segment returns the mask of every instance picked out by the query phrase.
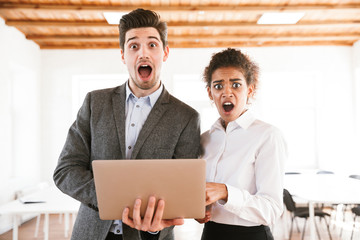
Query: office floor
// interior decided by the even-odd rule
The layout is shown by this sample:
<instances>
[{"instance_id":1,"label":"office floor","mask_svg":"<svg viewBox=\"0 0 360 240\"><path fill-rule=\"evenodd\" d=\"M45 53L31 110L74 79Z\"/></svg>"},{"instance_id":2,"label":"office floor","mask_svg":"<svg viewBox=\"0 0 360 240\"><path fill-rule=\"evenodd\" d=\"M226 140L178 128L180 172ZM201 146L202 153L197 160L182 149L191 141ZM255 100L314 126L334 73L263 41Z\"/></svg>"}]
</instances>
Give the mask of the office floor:
<instances>
[{"instance_id":1,"label":"office floor","mask_svg":"<svg viewBox=\"0 0 360 240\"><path fill-rule=\"evenodd\" d=\"M202 229L200 225L193 220L186 220L184 225L176 228L175 232L176 240L195 240L200 239ZM43 225L43 219L40 223L38 238L34 237L36 223L36 219L33 219L19 226L19 240L24 240L43 239L44 234L41 230ZM346 216L347 223L343 225L343 229L341 237L339 235L342 223L333 222L331 227L332 239L335 240L350 240L352 225L352 218L350 213ZM65 240L70 239L71 228L70 230L69 237L65 238L64 235L64 222L59 222L59 215L50 215L50 231L49 240ZM285 240L288 235L288 230L284 235L284 229L289 229L285 227L280 223L273 230L275 240ZM318 224L321 235L321 239L329 239L325 225L323 222ZM354 235L353 240L360 240L360 222L357 222L356 228ZM0 240L12 240L12 230L1 235L0 236ZM295 224L292 239L293 240L301 240L301 232L298 234ZM300 219L298 222L301 230L304 222ZM308 229L304 239L309 239L308 235L309 231Z\"/></svg>"}]
</instances>

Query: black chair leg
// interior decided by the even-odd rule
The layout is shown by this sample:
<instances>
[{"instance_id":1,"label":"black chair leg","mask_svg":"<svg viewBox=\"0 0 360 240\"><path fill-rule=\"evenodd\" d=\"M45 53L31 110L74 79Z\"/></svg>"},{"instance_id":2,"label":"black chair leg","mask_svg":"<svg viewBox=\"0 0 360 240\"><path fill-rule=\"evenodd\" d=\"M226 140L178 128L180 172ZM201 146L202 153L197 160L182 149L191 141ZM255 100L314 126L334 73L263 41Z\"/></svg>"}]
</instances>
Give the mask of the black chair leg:
<instances>
[{"instance_id":1,"label":"black chair leg","mask_svg":"<svg viewBox=\"0 0 360 240\"><path fill-rule=\"evenodd\" d=\"M289 240L291 240L292 235L293 225L294 218L292 218L290 229L289 238Z\"/></svg>"}]
</instances>

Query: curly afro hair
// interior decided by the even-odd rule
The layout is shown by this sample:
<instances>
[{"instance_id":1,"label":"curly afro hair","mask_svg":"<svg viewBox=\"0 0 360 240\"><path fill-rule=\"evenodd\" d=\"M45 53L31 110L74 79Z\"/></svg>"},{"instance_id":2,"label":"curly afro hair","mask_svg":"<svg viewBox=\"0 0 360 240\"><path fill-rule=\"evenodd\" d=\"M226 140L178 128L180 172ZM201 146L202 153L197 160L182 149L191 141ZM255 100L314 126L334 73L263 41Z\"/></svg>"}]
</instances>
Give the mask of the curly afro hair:
<instances>
[{"instance_id":1,"label":"curly afro hair","mask_svg":"<svg viewBox=\"0 0 360 240\"><path fill-rule=\"evenodd\" d=\"M211 85L212 79L212 75L217 69L227 67L233 67L241 71L246 79L247 86L253 86L253 96L258 86L258 81L259 69L258 65L254 62L246 55L239 50L232 48L228 48L224 50L213 55L209 64L205 69L203 74L203 78L208 87L212 86Z\"/></svg>"}]
</instances>

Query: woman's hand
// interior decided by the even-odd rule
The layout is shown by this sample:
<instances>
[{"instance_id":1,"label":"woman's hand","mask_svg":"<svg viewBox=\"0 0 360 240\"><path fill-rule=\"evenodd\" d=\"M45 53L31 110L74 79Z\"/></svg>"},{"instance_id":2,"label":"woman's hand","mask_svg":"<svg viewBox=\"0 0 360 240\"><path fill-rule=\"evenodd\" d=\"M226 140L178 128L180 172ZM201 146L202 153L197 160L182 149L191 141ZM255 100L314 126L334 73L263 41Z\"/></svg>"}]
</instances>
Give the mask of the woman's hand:
<instances>
[{"instance_id":1,"label":"woman's hand","mask_svg":"<svg viewBox=\"0 0 360 240\"><path fill-rule=\"evenodd\" d=\"M219 200L223 200L227 203L228 193L226 185L221 183L207 182L206 185L206 206L211 204Z\"/></svg>"},{"instance_id":2,"label":"woman's hand","mask_svg":"<svg viewBox=\"0 0 360 240\"><path fill-rule=\"evenodd\" d=\"M210 209L207 208L206 212L205 213L205 217L201 219L195 219L196 221L200 223L200 224L205 223L209 221L211 217L211 213Z\"/></svg>"}]
</instances>

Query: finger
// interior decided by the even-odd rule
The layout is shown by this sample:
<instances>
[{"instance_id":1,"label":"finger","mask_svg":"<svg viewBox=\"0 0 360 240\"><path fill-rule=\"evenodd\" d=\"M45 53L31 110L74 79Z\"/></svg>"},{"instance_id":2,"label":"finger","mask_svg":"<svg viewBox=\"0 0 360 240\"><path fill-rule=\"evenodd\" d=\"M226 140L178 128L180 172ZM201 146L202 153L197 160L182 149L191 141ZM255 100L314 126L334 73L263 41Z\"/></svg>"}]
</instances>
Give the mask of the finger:
<instances>
[{"instance_id":1,"label":"finger","mask_svg":"<svg viewBox=\"0 0 360 240\"><path fill-rule=\"evenodd\" d=\"M134 228L134 224L132 220L129 217L129 211L130 211L128 207L126 207L123 211L122 215L122 219L123 223L124 223L129 226L133 228Z\"/></svg>"},{"instance_id":2,"label":"finger","mask_svg":"<svg viewBox=\"0 0 360 240\"><path fill-rule=\"evenodd\" d=\"M176 218L178 219L174 219L162 220L162 227L164 228L176 225L183 225L184 223L184 219L182 218Z\"/></svg>"},{"instance_id":3,"label":"finger","mask_svg":"<svg viewBox=\"0 0 360 240\"><path fill-rule=\"evenodd\" d=\"M205 219L195 219L198 223L203 224L201 223L205 223Z\"/></svg>"},{"instance_id":4,"label":"finger","mask_svg":"<svg viewBox=\"0 0 360 240\"><path fill-rule=\"evenodd\" d=\"M141 203L141 199L136 199L134 205L133 212L133 216L134 228L138 229L136 230L141 230L141 226L142 222L140 214Z\"/></svg>"},{"instance_id":5,"label":"finger","mask_svg":"<svg viewBox=\"0 0 360 240\"><path fill-rule=\"evenodd\" d=\"M157 206L156 210L151 226L151 231L158 231L162 230L163 227L161 226L163 214L165 206L165 201L162 199L160 199Z\"/></svg>"},{"instance_id":6,"label":"finger","mask_svg":"<svg viewBox=\"0 0 360 240\"><path fill-rule=\"evenodd\" d=\"M151 225L151 224L153 217L155 209L156 202L156 198L154 196L150 196L148 202L147 208L145 214L142 225L142 231L148 231Z\"/></svg>"},{"instance_id":7,"label":"finger","mask_svg":"<svg viewBox=\"0 0 360 240\"><path fill-rule=\"evenodd\" d=\"M207 206L213 203L212 199L210 197L206 199L206 201L205 205Z\"/></svg>"}]
</instances>

